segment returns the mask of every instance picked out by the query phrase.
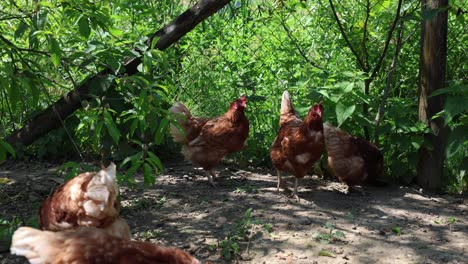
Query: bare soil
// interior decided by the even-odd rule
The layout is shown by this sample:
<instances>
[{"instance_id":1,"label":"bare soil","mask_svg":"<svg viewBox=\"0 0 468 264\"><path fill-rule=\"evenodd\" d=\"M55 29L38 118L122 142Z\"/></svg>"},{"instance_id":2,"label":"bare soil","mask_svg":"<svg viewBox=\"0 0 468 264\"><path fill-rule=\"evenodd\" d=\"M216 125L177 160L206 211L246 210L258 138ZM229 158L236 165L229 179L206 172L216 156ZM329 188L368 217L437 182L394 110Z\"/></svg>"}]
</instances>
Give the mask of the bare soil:
<instances>
[{"instance_id":1,"label":"bare soil","mask_svg":"<svg viewBox=\"0 0 468 264\"><path fill-rule=\"evenodd\" d=\"M468 263L468 230L467 201L462 197L424 195L415 187L392 186L383 188L363 187L364 193L342 194L343 186L337 182L322 180L315 176L309 176L300 181L299 202L289 198L290 191L276 191L276 177L273 172L263 168L247 168L241 169L224 166L218 168L218 189L209 185L204 172L187 164L169 164L164 175L158 176L154 186L144 188L139 177L134 188L121 187L122 215L128 221L135 239L149 241L167 246L177 246L193 254L204 263L372 263ZM26 219L37 214L38 205L63 180L55 173L57 166L49 164L23 163L7 163L0 166L0 178L8 178L9 182L0 186L0 218L18 216ZM245 231L232 246L239 246L239 252L232 256L232 260L226 260L222 251L228 237L233 237L239 231ZM0 254L0 263L28 263L24 258L10 255L7 251ZM252 207L251 225L245 221L245 212ZM238 223L246 223L245 228Z\"/></svg>"}]
</instances>

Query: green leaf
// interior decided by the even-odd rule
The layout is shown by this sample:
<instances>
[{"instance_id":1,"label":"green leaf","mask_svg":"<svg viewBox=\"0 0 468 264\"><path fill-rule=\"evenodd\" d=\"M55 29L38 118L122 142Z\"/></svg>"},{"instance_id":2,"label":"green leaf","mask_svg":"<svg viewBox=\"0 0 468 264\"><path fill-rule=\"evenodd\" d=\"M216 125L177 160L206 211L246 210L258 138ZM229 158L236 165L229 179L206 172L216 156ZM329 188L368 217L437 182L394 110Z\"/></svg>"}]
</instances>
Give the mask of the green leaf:
<instances>
[{"instance_id":1,"label":"green leaf","mask_svg":"<svg viewBox=\"0 0 468 264\"><path fill-rule=\"evenodd\" d=\"M157 130L156 131L154 140L156 145L160 145L162 143L162 139L163 139L166 133L165 132L168 126L169 122L170 121L166 118L163 118L160 122Z\"/></svg>"},{"instance_id":2,"label":"green leaf","mask_svg":"<svg viewBox=\"0 0 468 264\"><path fill-rule=\"evenodd\" d=\"M466 96L449 96L446 101L445 108L445 113L446 117L445 122L447 124L451 122L453 118L462 113L468 111L468 97Z\"/></svg>"},{"instance_id":3,"label":"green leaf","mask_svg":"<svg viewBox=\"0 0 468 264\"><path fill-rule=\"evenodd\" d=\"M466 133L468 130L468 124L466 124L457 127L453 129L449 136L446 148L446 155L447 159L451 158L460 151L464 150L465 148L464 144L468 139L468 134Z\"/></svg>"},{"instance_id":4,"label":"green leaf","mask_svg":"<svg viewBox=\"0 0 468 264\"><path fill-rule=\"evenodd\" d=\"M6 151L12 155L14 157L16 157L16 153L13 147L7 142L1 139L0 140L0 151Z\"/></svg>"},{"instance_id":5,"label":"green leaf","mask_svg":"<svg viewBox=\"0 0 468 264\"><path fill-rule=\"evenodd\" d=\"M401 236L401 228L397 226L392 227L391 229L395 234L399 236L400 234Z\"/></svg>"},{"instance_id":6,"label":"green leaf","mask_svg":"<svg viewBox=\"0 0 468 264\"><path fill-rule=\"evenodd\" d=\"M78 21L78 29L80 34L87 39L90 36L91 30L88 18L84 16L81 16Z\"/></svg>"},{"instance_id":7,"label":"green leaf","mask_svg":"<svg viewBox=\"0 0 468 264\"><path fill-rule=\"evenodd\" d=\"M155 181L155 177L152 174L152 170L149 164L145 163L144 166L144 184L147 185L145 186L154 185Z\"/></svg>"},{"instance_id":8,"label":"green leaf","mask_svg":"<svg viewBox=\"0 0 468 264\"><path fill-rule=\"evenodd\" d=\"M112 29L109 29L109 31L113 36L118 37L122 36L124 32L122 31L124 30L114 28L110 28Z\"/></svg>"},{"instance_id":9,"label":"green leaf","mask_svg":"<svg viewBox=\"0 0 468 264\"><path fill-rule=\"evenodd\" d=\"M5 184L11 181L9 180L11 179L5 178L0 177L0 184Z\"/></svg>"},{"instance_id":10,"label":"green leaf","mask_svg":"<svg viewBox=\"0 0 468 264\"><path fill-rule=\"evenodd\" d=\"M120 132L117 128L112 118L109 113L108 111L104 112L104 121L107 129L113 140L116 144L119 142L120 136Z\"/></svg>"},{"instance_id":11,"label":"green leaf","mask_svg":"<svg viewBox=\"0 0 468 264\"><path fill-rule=\"evenodd\" d=\"M342 238L345 238L345 234L341 231L337 231L333 233L334 236Z\"/></svg>"},{"instance_id":12,"label":"green leaf","mask_svg":"<svg viewBox=\"0 0 468 264\"><path fill-rule=\"evenodd\" d=\"M29 28L27 24L22 20L21 20L14 34L15 39L16 38L19 38L23 36L24 32Z\"/></svg>"},{"instance_id":13,"label":"green leaf","mask_svg":"<svg viewBox=\"0 0 468 264\"><path fill-rule=\"evenodd\" d=\"M350 106L346 106L340 102L337 103L335 110L336 114L338 123L338 126L341 126L345 121L347 119L354 113L355 109L355 105Z\"/></svg>"},{"instance_id":14,"label":"green leaf","mask_svg":"<svg viewBox=\"0 0 468 264\"><path fill-rule=\"evenodd\" d=\"M7 90L9 98L9 101L11 105L12 110L16 111L19 102L20 100L20 88L15 81L11 80L13 81L7 86Z\"/></svg>"},{"instance_id":15,"label":"green leaf","mask_svg":"<svg viewBox=\"0 0 468 264\"><path fill-rule=\"evenodd\" d=\"M126 171L126 175L129 176L130 176L134 175L139 168L140 168L143 163L142 161L138 161L134 163L132 163L132 166Z\"/></svg>"},{"instance_id":16,"label":"green leaf","mask_svg":"<svg viewBox=\"0 0 468 264\"><path fill-rule=\"evenodd\" d=\"M329 251L323 250L321 250L318 255L320 256L324 256L329 257L336 258L336 255Z\"/></svg>"},{"instance_id":17,"label":"green leaf","mask_svg":"<svg viewBox=\"0 0 468 264\"><path fill-rule=\"evenodd\" d=\"M60 64L62 56L62 51L58 42L55 38L50 38L49 43L50 45L51 59L55 67L58 67Z\"/></svg>"},{"instance_id":18,"label":"green leaf","mask_svg":"<svg viewBox=\"0 0 468 264\"><path fill-rule=\"evenodd\" d=\"M151 151L148 151L147 153L152 162L154 162L157 167L158 170L160 171L164 171L164 166L160 159Z\"/></svg>"}]
</instances>

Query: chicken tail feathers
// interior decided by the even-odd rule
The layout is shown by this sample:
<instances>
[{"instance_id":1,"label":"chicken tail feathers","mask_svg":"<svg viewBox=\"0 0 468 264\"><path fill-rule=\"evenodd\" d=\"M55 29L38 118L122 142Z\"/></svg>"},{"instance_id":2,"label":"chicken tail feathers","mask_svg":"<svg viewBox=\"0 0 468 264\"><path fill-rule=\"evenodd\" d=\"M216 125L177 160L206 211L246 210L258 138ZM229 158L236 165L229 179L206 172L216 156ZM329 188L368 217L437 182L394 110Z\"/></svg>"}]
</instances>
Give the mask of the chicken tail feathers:
<instances>
[{"instance_id":1,"label":"chicken tail feathers","mask_svg":"<svg viewBox=\"0 0 468 264\"><path fill-rule=\"evenodd\" d=\"M184 143L186 140L186 133L183 128L186 124L188 119L192 117L190 110L182 103L180 102L176 102L169 110L169 111L177 123L178 124L171 124L170 129L170 133L174 140L174 142L180 143Z\"/></svg>"},{"instance_id":2,"label":"chicken tail feathers","mask_svg":"<svg viewBox=\"0 0 468 264\"><path fill-rule=\"evenodd\" d=\"M337 156L341 157L341 152L343 152L343 147L344 143L342 137L340 137L341 131L340 129L331 125L327 123L325 123L323 127L324 129L324 138L327 151L329 156Z\"/></svg>"},{"instance_id":3,"label":"chicken tail feathers","mask_svg":"<svg viewBox=\"0 0 468 264\"><path fill-rule=\"evenodd\" d=\"M289 94L288 91L284 91L282 97L280 115L280 126L281 126L285 123L289 122L293 120L298 120L298 117L295 111Z\"/></svg>"},{"instance_id":4,"label":"chicken tail feathers","mask_svg":"<svg viewBox=\"0 0 468 264\"><path fill-rule=\"evenodd\" d=\"M53 262L54 258L60 249L60 242L58 238L51 232L47 231L43 231L36 229L28 227L20 227L15 232L12 239L12 244L10 250L11 254L23 256L27 258L31 264L49 263Z\"/></svg>"},{"instance_id":5,"label":"chicken tail feathers","mask_svg":"<svg viewBox=\"0 0 468 264\"><path fill-rule=\"evenodd\" d=\"M284 91L282 97L280 114L283 115L287 115L291 114L295 115L295 111L291 101L290 96L288 91Z\"/></svg>"}]
</instances>

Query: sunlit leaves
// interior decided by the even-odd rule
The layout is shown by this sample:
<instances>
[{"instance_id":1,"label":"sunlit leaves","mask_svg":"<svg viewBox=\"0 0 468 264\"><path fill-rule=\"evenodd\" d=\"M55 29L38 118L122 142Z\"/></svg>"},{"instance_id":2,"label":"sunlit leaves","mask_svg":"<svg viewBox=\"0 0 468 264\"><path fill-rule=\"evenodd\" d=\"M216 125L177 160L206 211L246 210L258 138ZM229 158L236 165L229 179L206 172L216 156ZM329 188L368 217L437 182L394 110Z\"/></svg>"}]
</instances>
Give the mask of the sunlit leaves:
<instances>
[{"instance_id":1,"label":"sunlit leaves","mask_svg":"<svg viewBox=\"0 0 468 264\"><path fill-rule=\"evenodd\" d=\"M90 36L91 30L88 18L84 16L81 16L78 21L78 26L79 32L83 37L87 38Z\"/></svg>"},{"instance_id":2,"label":"sunlit leaves","mask_svg":"<svg viewBox=\"0 0 468 264\"><path fill-rule=\"evenodd\" d=\"M340 102L337 103L335 110L336 114L338 123L338 126L341 126L344 122L347 119L354 113L356 106L354 105L347 106L343 104Z\"/></svg>"},{"instance_id":3,"label":"sunlit leaves","mask_svg":"<svg viewBox=\"0 0 468 264\"><path fill-rule=\"evenodd\" d=\"M58 42L56 39L51 37L49 40L50 47L51 59L55 67L58 67L60 64L62 56L62 51Z\"/></svg>"},{"instance_id":4,"label":"sunlit leaves","mask_svg":"<svg viewBox=\"0 0 468 264\"><path fill-rule=\"evenodd\" d=\"M114 141L114 143L118 143L120 138L120 133L116 126L116 125L113 120L113 119L110 114L109 111L105 111L104 114L104 122L106 126L108 132L111 136Z\"/></svg>"}]
</instances>

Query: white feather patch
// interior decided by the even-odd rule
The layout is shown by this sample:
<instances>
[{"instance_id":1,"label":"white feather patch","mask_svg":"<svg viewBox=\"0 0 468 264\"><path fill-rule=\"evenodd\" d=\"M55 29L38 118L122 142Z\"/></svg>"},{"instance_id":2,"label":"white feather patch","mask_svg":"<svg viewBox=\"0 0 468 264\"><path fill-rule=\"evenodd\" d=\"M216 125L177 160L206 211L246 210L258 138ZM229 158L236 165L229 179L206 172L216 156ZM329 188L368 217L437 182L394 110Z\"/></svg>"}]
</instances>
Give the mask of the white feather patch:
<instances>
[{"instance_id":1,"label":"white feather patch","mask_svg":"<svg viewBox=\"0 0 468 264\"><path fill-rule=\"evenodd\" d=\"M304 154L300 154L295 157L296 161L301 164L303 164L307 163L310 159L310 154L308 153L302 153Z\"/></svg>"}]
</instances>

